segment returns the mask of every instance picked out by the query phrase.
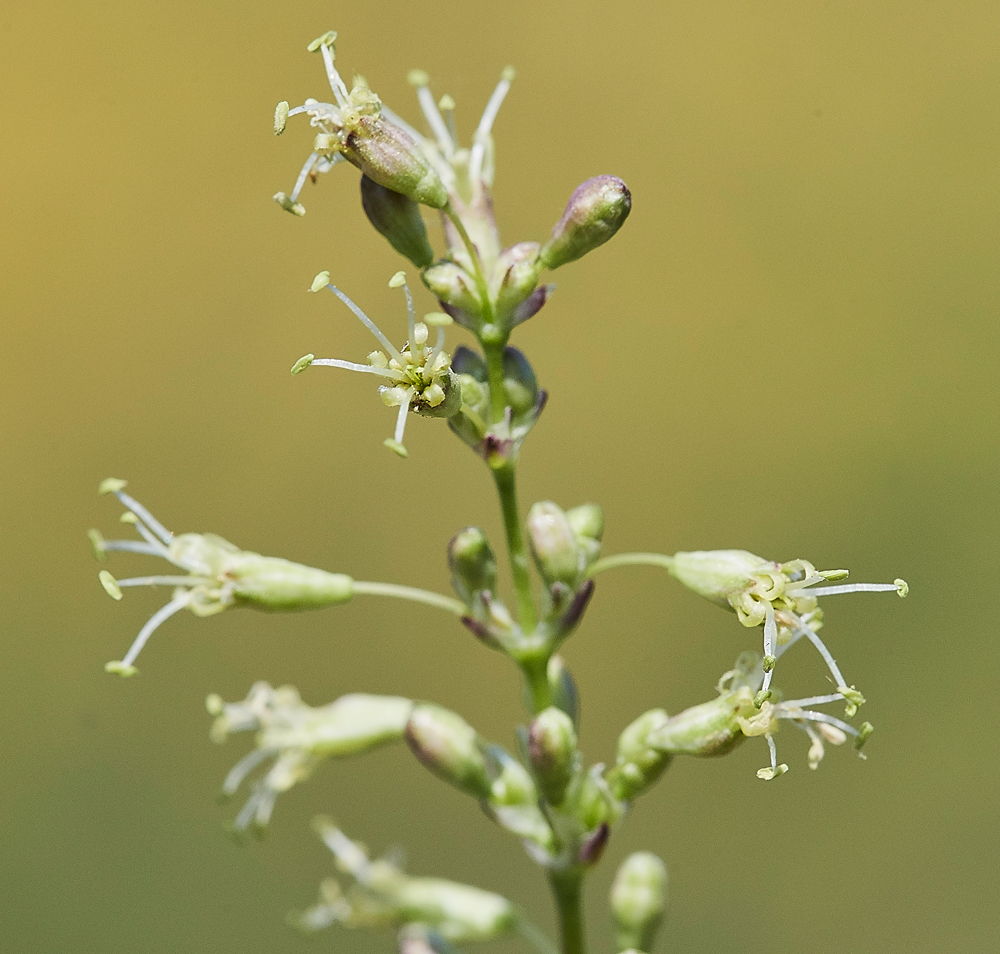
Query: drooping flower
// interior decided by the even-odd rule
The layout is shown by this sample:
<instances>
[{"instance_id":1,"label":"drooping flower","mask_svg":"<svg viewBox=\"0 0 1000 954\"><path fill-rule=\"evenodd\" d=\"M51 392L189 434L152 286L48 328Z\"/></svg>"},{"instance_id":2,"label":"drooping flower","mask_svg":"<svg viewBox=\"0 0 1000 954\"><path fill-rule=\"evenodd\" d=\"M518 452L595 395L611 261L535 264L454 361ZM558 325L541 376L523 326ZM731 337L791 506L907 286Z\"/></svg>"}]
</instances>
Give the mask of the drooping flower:
<instances>
[{"instance_id":1,"label":"drooping flower","mask_svg":"<svg viewBox=\"0 0 1000 954\"><path fill-rule=\"evenodd\" d=\"M288 118L301 114L309 115L312 126L318 130L311 153L303 167L291 195L280 192L273 197L283 208L300 216L306 211L297 200L307 178L329 171L333 166L346 160L355 165L371 180L416 202L440 209L448 204L448 191L419 143L419 139L384 108L379 98L360 77L349 91L335 66L335 33L331 31L313 41L307 49L321 52L335 103L307 99L303 105L289 109L287 102L279 103L275 115L275 132L280 135Z\"/></svg>"},{"instance_id":2,"label":"drooping flower","mask_svg":"<svg viewBox=\"0 0 1000 954\"><path fill-rule=\"evenodd\" d=\"M292 368L292 374L297 374L311 366L330 366L373 374L387 380L378 390L385 405L399 408L394 436L383 443L400 456L407 457L407 452L402 442L408 411L434 417L452 417L461 409L461 386L451 367L451 357L444 349L444 327L452 322L445 313L428 313L420 323L416 321L412 297L403 272L397 272L389 282L390 288L403 287L407 302L409 337L401 349L397 349L372 320L340 289L329 283L329 271L318 274L311 287L314 292L327 288L342 301L377 339L384 350L373 351L367 357L368 365L338 359L326 358L317 359L312 353L299 359ZM437 337L433 348L428 346L429 326L437 328Z\"/></svg>"},{"instance_id":3,"label":"drooping flower","mask_svg":"<svg viewBox=\"0 0 1000 954\"><path fill-rule=\"evenodd\" d=\"M123 660L106 663L106 670L128 676L135 674L134 661L151 635L163 622L182 609L190 609L196 616L210 616L234 606L248 606L266 610L299 610L321 608L345 602L353 596L354 586L351 577L244 550L213 534L172 534L143 506L124 491L125 481L111 477L100 484L99 493L112 493L127 509L121 521L135 527L142 540L107 540L95 529L88 534L99 559L110 551L125 551L163 558L188 575L156 575L119 580L103 569L98 576L107 593L117 600L122 598L122 587L171 585L173 592L171 600L153 615L142 628Z\"/></svg>"},{"instance_id":4,"label":"drooping flower","mask_svg":"<svg viewBox=\"0 0 1000 954\"><path fill-rule=\"evenodd\" d=\"M757 771L758 778L770 780L788 771L788 764L777 764L774 737L783 721L790 721L808 736L811 742L808 758L810 768L815 769L824 756L824 741L838 746L853 736L856 748L862 757L861 748L874 729L868 721L859 728L813 707L844 700L845 696L840 692L782 701L778 693L773 692L761 703L759 695L765 674L760 657L755 653L743 653L733 670L723 674L717 687L719 694L716 699L687 709L673 717L652 721L643 743L645 748L671 755L715 756L727 753L747 738L763 736L769 745L770 765ZM622 770L617 766L612 770L611 781L614 786L614 773Z\"/></svg>"},{"instance_id":5,"label":"drooping flower","mask_svg":"<svg viewBox=\"0 0 1000 954\"><path fill-rule=\"evenodd\" d=\"M811 563L800 559L780 564L741 550L679 552L671 558L670 573L691 590L736 613L743 626L754 627L764 624L764 674L761 692L768 692L776 660L802 637L808 638L822 656L833 678L836 690L846 698L848 715L852 716L865 698L852 686L848 685L834 658L817 633L824 620L816 598L842 593L895 591L901 598L907 595L908 585L899 578L891 584L846 584L838 582L847 578L848 570L817 571Z\"/></svg>"},{"instance_id":6,"label":"drooping flower","mask_svg":"<svg viewBox=\"0 0 1000 954\"><path fill-rule=\"evenodd\" d=\"M471 886L437 878L415 877L406 874L395 861L388 859L371 860L363 846L351 840L327 819L317 819L315 826L324 842L334 855L337 868L351 881L346 892L335 879L327 879L320 885L320 902L294 918L294 923L306 930L315 931L337 922L347 927L420 926L434 931L448 942L467 943L488 940L510 932L519 926L520 920L512 904L503 897Z\"/></svg>"},{"instance_id":7,"label":"drooping flower","mask_svg":"<svg viewBox=\"0 0 1000 954\"><path fill-rule=\"evenodd\" d=\"M233 732L256 731L256 747L231 770L223 785L224 795L232 796L251 772L263 763L273 760L272 766L253 786L252 793L235 820L236 829L242 831L252 825L261 830L269 822L277 796L308 777L323 760L350 756L402 738L413 707L412 701L401 697L360 694L344 695L325 707L312 707L303 703L295 687L285 686L274 689L264 681L253 685L245 700L226 704L218 695L208 696L207 710L216 717L211 730L212 740L221 743Z\"/></svg>"}]
</instances>

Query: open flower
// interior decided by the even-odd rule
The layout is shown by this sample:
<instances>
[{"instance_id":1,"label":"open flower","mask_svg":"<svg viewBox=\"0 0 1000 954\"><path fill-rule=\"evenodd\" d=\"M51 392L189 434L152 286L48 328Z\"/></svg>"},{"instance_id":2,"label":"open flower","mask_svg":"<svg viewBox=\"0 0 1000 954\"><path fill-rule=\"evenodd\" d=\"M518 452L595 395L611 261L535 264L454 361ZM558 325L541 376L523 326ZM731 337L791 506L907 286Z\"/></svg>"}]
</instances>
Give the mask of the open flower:
<instances>
[{"instance_id":1,"label":"open flower","mask_svg":"<svg viewBox=\"0 0 1000 954\"><path fill-rule=\"evenodd\" d=\"M208 696L207 709L216 718L211 730L212 740L222 743L232 732L257 731L256 747L231 770L223 785L224 795L232 796L248 775L262 763L273 760L272 766L253 786L252 794L236 818L235 827L242 831L252 824L259 829L267 826L278 794L309 777L322 760L357 754L402 737L413 707L411 700L400 697L359 694L344 695L325 707L311 707L302 702L297 690L289 686L274 689L264 681L253 684L246 700L227 704L217 695Z\"/></svg>"},{"instance_id":2,"label":"open flower","mask_svg":"<svg viewBox=\"0 0 1000 954\"><path fill-rule=\"evenodd\" d=\"M379 98L362 79L356 78L353 88L349 90L334 65L336 33L331 31L313 41L308 47L311 52L321 51L335 103L327 103L308 98L303 105L290 109L287 102L280 103L275 112L275 132L280 135L288 118L300 114L308 115L312 126L318 130L312 152L303 167L291 195L279 192L273 197L285 209L299 215L305 211L297 199L307 178L327 171L335 165L347 159L373 181L415 201L438 209L448 205L448 192L418 142L420 137L388 115Z\"/></svg>"},{"instance_id":3,"label":"open flower","mask_svg":"<svg viewBox=\"0 0 1000 954\"><path fill-rule=\"evenodd\" d=\"M757 772L758 778L770 780L789 770L787 764L778 764L774 739L782 721L789 721L805 733L811 741L808 757L810 768L816 769L824 754L824 741L838 746L853 736L858 753L873 730L871 723L865 723L859 728L813 707L844 700L845 696L840 692L783 701L777 693L769 693L769 698L760 703L759 696L765 674L760 657L755 653L743 653L733 669L724 674L717 687L720 696L710 702L692 707L672 717L651 722L643 746L670 755L683 754L709 756L725 754L747 738L763 736L768 743L771 764Z\"/></svg>"},{"instance_id":4,"label":"open flower","mask_svg":"<svg viewBox=\"0 0 1000 954\"><path fill-rule=\"evenodd\" d=\"M853 686L849 686L830 652L816 632L822 624L822 612L817 603L818 597L844 593L893 591L904 598L909 590L905 581L898 579L890 584L845 584L837 582L847 578L848 570L817 571L812 564L803 560L777 564L742 550L679 552L671 560L670 573L687 587L719 605L733 610L744 625L749 627L764 626L764 675L761 691L768 692L776 660L803 636L814 645L826 663L838 692L846 698L848 715L852 716L865 698ZM832 581L836 585L818 586Z\"/></svg>"},{"instance_id":5,"label":"open flower","mask_svg":"<svg viewBox=\"0 0 1000 954\"><path fill-rule=\"evenodd\" d=\"M347 927L420 926L433 930L448 942L462 943L489 940L519 927L520 920L511 902L496 894L444 879L408 876L393 859L370 860L364 847L351 840L329 821L317 818L315 826L324 842L334 855L337 867L351 882L345 892L335 879L327 879L320 885L320 902L293 919L304 930L318 930L337 922Z\"/></svg>"},{"instance_id":6,"label":"open flower","mask_svg":"<svg viewBox=\"0 0 1000 954\"><path fill-rule=\"evenodd\" d=\"M118 580L106 570L100 571L99 578L107 593L117 600L122 598L122 587L171 585L173 592L171 600L153 615L141 629L123 660L106 663L106 670L126 676L135 674L134 661L151 635L166 620L185 607L200 617L213 615L233 606L249 606L266 610L300 610L326 607L347 601L353 596L354 584L350 577L243 550L213 534L172 534L144 507L124 491L125 481L111 477L100 484L99 493L112 493L127 509L121 520L134 526L142 540L107 540L95 529L88 533L99 559L109 551L125 551L163 558L188 575L156 575Z\"/></svg>"},{"instance_id":7,"label":"open flower","mask_svg":"<svg viewBox=\"0 0 1000 954\"><path fill-rule=\"evenodd\" d=\"M451 323L451 318L443 313L428 313L420 323L416 321L412 297L403 272L397 272L389 282L390 287L403 287L407 302L409 337L401 349L397 349L372 320L340 289L329 283L329 271L317 274L311 287L314 292L327 288L337 296L373 334L384 349L370 352L367 365L331 358L317 359L312 353L299 359L292 368L292 374L297 374L310 366L330 366L373 374L386 380L379 388L379 393L385 405L399 408L394 436L383 443L402 457L407 457L407 451L402 443L408 411L413 411L426 416L451 417L461 409L461 386L451 367L451 356L444 351L444 326ZM429 326L438 328L434 347L428 346Z\"/></svg>"}]
</instances>

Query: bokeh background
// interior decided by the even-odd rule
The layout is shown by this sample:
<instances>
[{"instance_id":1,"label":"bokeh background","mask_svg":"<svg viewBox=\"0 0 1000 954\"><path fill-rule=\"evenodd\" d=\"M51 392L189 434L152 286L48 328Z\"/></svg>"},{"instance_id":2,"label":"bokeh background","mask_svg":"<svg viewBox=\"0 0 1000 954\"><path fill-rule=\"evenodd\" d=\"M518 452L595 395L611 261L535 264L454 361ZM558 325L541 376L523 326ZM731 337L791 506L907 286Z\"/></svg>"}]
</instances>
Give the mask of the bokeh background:
<instances>
[{"instance_id":1,"label":"bokeh background","mask_svg":"<svg viewBox=\"0 0 1000 954\"><path fill-rule=\"evenodd\" d=\"M659 852L671 870L671 909L659 950L682 952L986 951L996 944L998 822L996 708L998 157L1000 142L1000 10L990 0L539 3L259 2L41 2L0 12L2 347L0 354L0 520L7 566L2 574L1 949L20 952L391 951L392 937L333 931L306 941L284 924L285 912L311 903L331 861L307 823L323 811L376 850L404 844L412 871L456 878L506 893L552 927L544 880L514 842L397 748L333 765L280 799L268 839L240 846L223 833L240 802L220 807L213 796L249 740L211 746L203 697L242 698L254 679L296 684L313 705L356 689L436 699L508 746L524 713L513 668L435 610L364 599L327 612L278 618L239 611L203 621L181 614L156 634L131 682L103 674L165 594L138 590L116 605L100 589L84 530L114 531L120 508L94 492L101 477L117 475L174 531L212 530L249 548L356 575L447 589L443 547L456 528L476 522L501 538L487 473L438 421L411 420L405 463L380 446L393 421L365 378L322 370L291 379L288 367L303 352L360 359L372 344L344 308L305 289L321 268L391 329L403 321L399 298L385 284L401 262L362 217L354 169L342 166L305 193L306 217L283 214L269 196L291 187L311 137L300 121L275 141L270 126L274 102L326 95L320 62L304 46L329 27L341 31L340 60L411 121L418 116L405 71L420 65L457 100L460 130L467 137L503 65L515 64L519 76L497 123L497 209L507 242L544 238L574 186L591 174L618 173L633 188L634 214L614 242L557 274L558 294L517 336L552 399L522 458L523 501L601 502L607 515L606 551L732 547L850 568L856 580L909 579L912 597L860 596L828 604L826 634L878 727L866 763L834 750L815 774L806 768L804 739L789 731L778 741L792 772L767 786L753 776L767 758L761 742L716 762L678 762L617 832L587 891L593 950L612 952L605 897L616 863L641 846ZM583 749L592 761L610 759L619 729L647 707L679 708L711 698L716 679L758 636L651 569L606 574L586 622L564 650L584 695ZM790 690L813 691L822 668L806 650L782 666ZM124 577L148 564L119 554L110 569Z\"/></svg>"}]
</instances>

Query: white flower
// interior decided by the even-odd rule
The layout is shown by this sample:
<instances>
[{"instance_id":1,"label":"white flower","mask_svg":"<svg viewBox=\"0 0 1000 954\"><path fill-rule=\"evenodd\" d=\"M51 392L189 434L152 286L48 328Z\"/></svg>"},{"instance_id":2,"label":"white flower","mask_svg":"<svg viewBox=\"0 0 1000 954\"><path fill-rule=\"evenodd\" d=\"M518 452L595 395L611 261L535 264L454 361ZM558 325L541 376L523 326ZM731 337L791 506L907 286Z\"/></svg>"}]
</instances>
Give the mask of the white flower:
<instances>
[{"instance_id":1,"label":"white flower","mask_svg":"<svg viewBox=\"0 0 1000 954\"><path fill-rule=\"evenodd\" d=\"M412 297L403 272L397 272L389 282L390 287L403 287L407 303L409 338L398 350L372 320L340 289L329 283L329 271L318 274L311 287L314 292L327 288L337 296L373 334L385 350L372 351L367 357L368 365L338 359L326 358L317 359L311 354L299 359L291 370L296 375L309 366L329 366L373 374L389 382L379 387L379 393L385 405L399 408L394 436L383 443L402 457L408 454L402 442L408 411L435 417L451 417L461 409L461 385L451 369L451 357L444 349L444 327L453 321L447 314L435 312L427 314L421 322L416 321ZM433 347L428 346L429 326L437 327L437 337Z\"/></svg>"},{"instance_id":2,"label":"white flower","mask_svg":"<svg viewBox=\"0 0 1000 954\"><path fill-rule=\"evenodd\" d=\"M109 551L125 551L163 558L188 575L156 575L118 580L107 570L100 571L99 579L107 593L117 600L122 598L121 589L125 587L166 585L174 588L171 600L153 615L142 628L124 659L106 663L106 671L128 676L137 673L133 663L150 636L163 622L185 607L198 616L210 616L238 604L270 610L295 610L326 607L349 600L355 590L350 577L243 550L216 535L192 533L173 535L140 503L124 492L125 481L110 477L101 483L99 492L113 494L127 509L121 520L135 527L142 540L107 540L95 529L88 534L99 559Z\"/></svg>"}]
</instances>

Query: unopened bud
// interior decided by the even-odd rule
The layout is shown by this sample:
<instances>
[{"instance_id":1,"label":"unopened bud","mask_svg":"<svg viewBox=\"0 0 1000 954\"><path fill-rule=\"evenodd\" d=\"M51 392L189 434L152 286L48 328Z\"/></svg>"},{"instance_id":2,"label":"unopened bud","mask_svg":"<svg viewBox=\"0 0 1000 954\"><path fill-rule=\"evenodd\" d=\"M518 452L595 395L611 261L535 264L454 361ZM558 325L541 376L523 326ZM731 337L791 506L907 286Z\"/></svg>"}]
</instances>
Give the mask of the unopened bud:
<instances>
[{"instance_id":1,"label":"unopened bud","mask_svg":"<svg viewBox=\"0 0 1000 954\"><path fill-rule=\"evenodd\" d=\"M532 504L527 517L527 528L532 554L540 573L549 586L556 582L561 582L571 587L575 585L580 572L580 553L575 536L564 512L554 502L545 501Z\"/></svg>"},{"instance_id":2,"label":"unopened bud","mask_svg":"<svg viewBox=\"0 0 1000 954\"><path fill-rule=\"evenodd\" d=\"M501 253L493 268L491 282L491 292L495 301L498 320L503 320L535 290L541 266L539 262L539 244L535 242L522 242L508 248Z\"/></svg>"},{"instance_id":3,"label":"unopened bud","mask_svg":"<svg viewBox=\"0 0 1000 954\"><path fill-rule=\"evenodd\" d=\"M421 277L428 289L442 302L470 315L477 315L482 309L474 278L459 265L452 262L443 262L424 269Z\"/></svg>"},{"instance_id":4,"label":"unopened bud","mask_svg":"<svg viewBox=\"0 0 1000 954\"><path fill-rule=\"evenodd\" d=\"M376 230L385 237L392 247L419 268L427 267L434 260L434 254L428 240L426 228L417 203L410 198L375 182L366 175L361 176L361 195L363 208L369 220Z\"/></svg>"},{"instance_id":5,"label":"unopened bud","mask_svg":"<svg viewBox=\"0 0 1000 954\"><path fill-rule=\"evenodd\" d=\"M631 801L648 789L660 776L671 760L670 754L652 746L649 741L650 737L667 723L668 715L663 709L654 709L643 714L624 730L618 740L615 766L608 774L607 778L610 790L615 797L623 801Z\"/></svg>"},{"instance_id":6,"label":"unopened bud","mask_svg":"<svg viewBox=\"0 0 1000 954\"><path fill-rule=\"evenodd\" d=\"M646 952L652 951L656 933L665 912L667 896L667 870L661 859L649 852L638 852L629 856L619 868L611 888L610 901L616 932L616 950L623 951L629 949Z\"/></svg>"},{"instance_id":7,"label":"unopened bud","mask_svg":"<svg viewBox=\"0 0 1000 954\"><path fill-rule=\"evenodd\" d=\"M416 202L438 209L444 208L449 202L448 191L419 147L404 130L379 116L365 115L360 117L348 136L343 148L344 156L360 169L371 180Z\"/></svg>"},{"instance_id":8,"label":"unopened bud","mask_svg":"<svg viewBox=\"0 0 1000 954\"><path fill-rule=\"evenodd\" d=\"M496 559L483 531L477 527L466 527L454 536L448 546L448 560L452 575L452 585L456 592L467 605L472 605L476 594L484 590L492 593L496 592L497 570Z\"/></svg>"},{"instance_id":9,"label":"unopened bud","mask_svg":"<svg viewBox=\"0 0 1000 954\"><path fill-rule=\"evenodd\" d=\"M576 753L577 739L572 719L560 709L552 706L539 713L528 728L528 750L535 774L544 795L550 804L557 805L562 802L576 767Z\"/></svg>"},{"instance_id":10,"label":"unopened bud","mask_svg":"<svg viewBox=\"0 0 1000 954\"><path fill-rule=\"evenodd\" d=\"M585 562L588 567L598 559L600 555L604 524L603 512L600 506L595 504L585 504L566 511L567 519L585 556Z\"/></svg>"},{"instance_id":11,"label":"unopened bud","mask_svg":"<svg viewBox=\"0 0 1000 954\"><path fill-rule=\"evenodd\" d=\"M549 660L547 667L547 676L553 704L568 715L575 725L579 725L579 693L574 679L570 671L561 657L554 654Z\"/></svg>"},{"instance_id":12,"label":"unopened bud","mask_svg":"<svg viewBox=\"0 0 1000 954\"><path fill-rule=\"evenodd\" d=\"M522 352L515 348L507 346L504 351L503 365L506 402L511 408L515 419L532 410L536 404L538 393L537 379L529 362Z\"/></svg>"},{"instance_id":13,"label":"unopened bud","mask_svg":"<svg viewBox=\"0 0 1000 954\"><path fill-rule=\"evenodd\" d=\"M491 790L481 741L473 728L455 713L433 704L423 703L414 708L406 728L406 736L409 746L418 759L435 774L458 789L481 799L488 798Z\"/></svg>"},{"instance_id":14,"label":"unopened bud","mask_svg":"<svg viewBox=\"0 0 1000 954\"><path fill-rule=\"evenodd\" d=\"M554 269L579 258L608 241L622 226L631 209L631 195L625 183L616 176L603 175L584 181L573 193L562 216L553 229L550 239L541 249L540 260L547 268Z\"/></svg>"}]
</instances>

